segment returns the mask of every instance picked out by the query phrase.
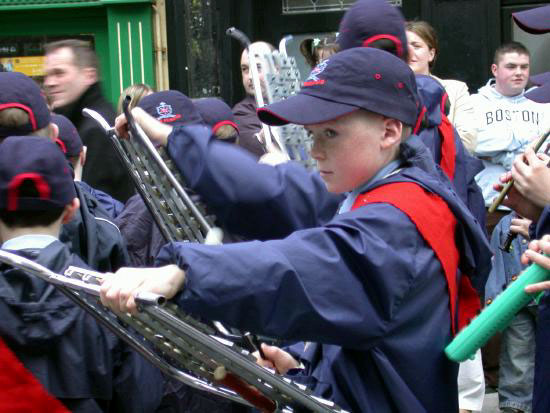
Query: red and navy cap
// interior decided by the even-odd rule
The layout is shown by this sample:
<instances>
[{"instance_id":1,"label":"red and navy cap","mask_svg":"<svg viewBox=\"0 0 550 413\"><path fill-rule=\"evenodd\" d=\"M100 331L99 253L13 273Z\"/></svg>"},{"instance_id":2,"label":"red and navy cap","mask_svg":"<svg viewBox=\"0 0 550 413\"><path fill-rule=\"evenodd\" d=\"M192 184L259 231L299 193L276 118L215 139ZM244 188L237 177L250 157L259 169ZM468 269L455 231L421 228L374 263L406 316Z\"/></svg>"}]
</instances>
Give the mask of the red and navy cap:
<instances>
[{"instance_id":1,"label":"red and navy cap","mask_svg":"<svg viewBox=\"0 0 550 413\"><path fill-rule=\"evenodd\" d=\"M238 127L236 123L231 109L223 100L216 98L201 98L199 99L194 99L193 102L204 122L205 123L212 128L212 132L215 133L218 128L224 125L230 125L238 132Z\"/></svg>"},{"instance_id":2,"label":"red and navy cap","mask_svg":"<svg viewBox=\"0 0 550 413\"><path fill-rule=\"evenodd\" d=\"M378 40L385 39L391 41L395 46L397 56L406 61L408 57L407 39L405 29L405 21L399 9L393 6L386 0L358 0L351 8L347 10L339 25L339 33L337 39L340 50L344 50L356 47L367 47Z\"/></svg>"},{"instance_id":3,"label":"red and navy cap","mask_svg":"<svg viewBox=\"0 0 550 413\"><path fill-rule=\"evenodd\" d=\"M70 120L63 115L52 113L51 116L51 122L57 125L59 129L59 134L56 142L60 147L66 157L74 157L79 155L83 147L83 143L75 126Z\"/></svg>"},{"instance_id":4,"label":"red and navy cap","mask_svg":"<svg viewBox=\"0 0 550 413\"><path fill-rule=\"evenodd\" d=\"M47 138L31 136L12 136L5 139L0 145L0 209L11 211L46 210L64 207L72 201L76 196L75 188L68 162L56 144ZM20 195L22 185L34 185L36 196Z\"/></svg>"},{"instance_id":5,"label":"red and navy cap","mask_svg":"<svg viewBox=\"0 0 550 413\"><path fill-rule=\"evenodd\" d=\"M4 137L12 135L23 135L30 134L47 126L50 122L50 113L45 99L39 87L33 80L22 73L16 72L0 72L0 110L11 108L18 108L24 110L29 116L29 124L13 127L4 126L0 125L0 137Z\"/></svg>"},{"instance_id":6,"label":"red and navy cap","mask_svg":"<svg viewBox=\"0 0 550 413\"><path fill-rule=\"evenodd\" d=\"M518 26L525 31L532 34L542 34L550 32L550 5L536 8L514 13L512 15Z\"/></svg>"},{"instance_id":7,"label":"red and navy cap","mask_svg":"<svg viewBox=\"0 0 550 413\"><path fill-rule=\"evenodd\" d=\"M359 47L337 53L315 67L298 93L284 100L258 109L258 115L261 121L269 125L278 126L290 123L304 125L320 123L335 119L359 109L362 109L402 121L406 125L415 126L420 106L414 73L405 62L392 54L378 49Z\"/></svg>"},{"instance_id":8,"label":"red and navy cap","mask_svg":"<svg viewBox=\"0 0 550 413\"><path fill-rule=\"evenodd\" d=\"M156 92L142 98L137 105L149 114L161 122L176 126L180 126L204 122L191 100L181 92L173 90L166 91Z\"/></svg>"}]
</instances>

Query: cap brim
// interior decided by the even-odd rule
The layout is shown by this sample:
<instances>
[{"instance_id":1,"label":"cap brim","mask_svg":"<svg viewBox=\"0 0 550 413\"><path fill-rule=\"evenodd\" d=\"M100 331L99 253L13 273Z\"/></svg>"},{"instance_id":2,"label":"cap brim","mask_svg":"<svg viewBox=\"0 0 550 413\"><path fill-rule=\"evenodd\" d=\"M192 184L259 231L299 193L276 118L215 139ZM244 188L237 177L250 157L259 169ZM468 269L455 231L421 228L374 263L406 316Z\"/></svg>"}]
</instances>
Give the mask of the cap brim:
<instances>
[{"instance_id":1,"label":"cap brim","mask_svg":"<svg viewBox=\"0 0 550 413\"><path fill-rule=\"evenodd\" d=\"M525 94L525 97L535 102L542 103L550 103L550 83L546 84L538 87L532 90Z\"/></svg>"},{"instance_id":2,"label":"cap brim","mask_svg":"<svg viewBox=\"0 0 550 413\"><path fill-rule=\"evenodd\" d=\"M544 6L524 11L513 13L513 17L517 25L526 32L533 34L541 34L550 32L550 6Z\"/></svg>"},{"instance_id":3,"label":"cap brim","mask_svg":"<svg viewBox=\"0 0 550 413\"><path fill-rule=\"evenodd\" d=\"M297 94L282 101L267 105L257 110L258 117L264 123L273 126L281 126L290 123L301 125L315 124L329 121L359 109L355 106L334 102L309 95L303 94Z\"/></svg>"},{"instance_id":4,"label":"cap brim","mask_svg":"<svg viewBox=\"0 0 550 413\"><path fill-rule=\"evenodd\" d=\"M550 70L549 72L545 72L535 75L530 76L530 81L535 84L539 86L548 83L550 83Z\"/></svg>"}]
</instances>

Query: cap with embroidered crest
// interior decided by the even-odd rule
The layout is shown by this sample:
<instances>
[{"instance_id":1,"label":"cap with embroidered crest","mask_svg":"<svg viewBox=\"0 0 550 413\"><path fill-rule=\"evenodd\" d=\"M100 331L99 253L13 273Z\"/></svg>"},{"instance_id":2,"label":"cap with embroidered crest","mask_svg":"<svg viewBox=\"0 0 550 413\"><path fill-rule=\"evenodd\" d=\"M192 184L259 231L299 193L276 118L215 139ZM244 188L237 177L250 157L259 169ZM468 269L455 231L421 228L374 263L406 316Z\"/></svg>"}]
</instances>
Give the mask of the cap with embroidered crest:
<instances>
[{"instance_id":1,"label":"cap with embroidered crest","mask_svg":"<svg viewBox=\"0 0 550 413\"><path fill-rule=\"evenodd\" d=\"M26 135L46 127L50 122L50 112L45 99L38 85L30 78L22 73L16 72L0 72L0 111L10 108L19 108L26 112L29 118L28 124L17 126L6 126L0 125L0 137L4 137L12 135Z\"/></svg>"},{"instance_id":2,"label":"cap with embroidered crest","mask_svg":"<svg viewBox=\"0 0 550 413\"><path fill-rule=\"evenodd\" d=\"M75 187L67 160L57 145L48 138L31 136L12 136L5 139L0 145L0 209L11 211L48 210L66 207L76 196ZM31 197L21 189L27 185L31 185L35 188Z\"/></svg>"},{"instance_id":3,"label":"cap with embroidered crest","mask_svg":"<svg viewBox=\"0 0 550 413\"><path fill-rule=\"evenodd\" d=\"M223 100L211 97L213 98L206 98L194 99L193 102L204 122L205 123L212 128L212 132L215 133L217 129L224 125L231 125L238 133L238 127L236 123L231 109Z\"/></svg>"},{"instance_id":4,"label":"cap with embroidered crest","mask_svg":"<svg viewBox=\"0 0 550 413\"><path fill-rule=\"evenodd\" d=\"M414 74L406 63L392 54L378 49L359 47L337 53L314 68L299 93L284 100L258 109L258 115L261 121L269 125L278 126L290 123L304 125L320 123L335 119L359 109L362 109L402 121L406 125L415 126L420 106Z\"/></svg>"},{"instance_id":5,"label":"cap with embroidered crest","mask_svg":"<svg viewBox=\"0 0 550 413\"><path fill-rule=\"evenodd\" d=\"M393 43L398 57L407 60L408 54L407 39L404 26L405 22L403 17L399 9L393 6L386 0L358 0L346 12L340 23L338 33L337 42L340 47L340 51L355 47L367 47L378 40L385 39Z\"/></svg>"},{"instance_id":6,"label":"cap with embroidered crest","mask_svg":"<svg viewBox=\"0 0 550 413\"><path fill-rule=\"evenodd\" d=\"M59 132L56 142L61 148L66 157L74 157L79 155L83 147L83 143L75 126L70 120L63 115L52 113L51 116L51 122L58 126Z\"/></svg>"},{"instance_id":7,"label":"cap with embroidered crest","mask_svg":"<svg viewBox=\"0 0 550 413\"><path fill-rule=\"evenodd\" d=\"M187 96L180 92L175 90L156 92L142 98L137 106L140 107L152 116L161 122L175 126L179 126L200 123L204 122L191 100Z\"/></svg>"}]
</instances>

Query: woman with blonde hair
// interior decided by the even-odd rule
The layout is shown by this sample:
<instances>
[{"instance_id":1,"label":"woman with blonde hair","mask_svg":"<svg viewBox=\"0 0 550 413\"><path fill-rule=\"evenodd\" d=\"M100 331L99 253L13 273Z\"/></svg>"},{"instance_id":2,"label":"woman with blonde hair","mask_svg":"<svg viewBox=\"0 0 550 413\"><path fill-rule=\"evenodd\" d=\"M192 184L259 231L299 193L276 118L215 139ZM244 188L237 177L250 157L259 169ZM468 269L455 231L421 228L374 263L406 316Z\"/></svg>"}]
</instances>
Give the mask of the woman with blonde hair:
<instances>
[{"instance_id":1,"label":"woman with blonde hair","mask_svg":"<svg viewBox=\"0 0 550 413\"><path fill-rule=\"evenodd\" d=\"M408 63L411 68L416 74L429 75L436 79L442 84L446 91L448 96L447 100L450 105L449 111L447 115L450 121L457 130L464 145L470 152L474 151L477 140L477 131L475 125L475 120L474 109L470 99L470 95L466 83L457 80L449 79L441 79L433 75L432 71L438 57L439 49L437 34L434 28L428 23L424 21L408 21L405 26L408 43L408 48L409 54Z\"/></svg>"},{"instance_id":2,"label":"woman with blonde hair","mask_svg":"<svg viewBox=\"0 0 550 413\"><path fill-rule=\"evenodd\" d=\"M129 105L130 110L137 106L137 105L142 98L154 92L153 88L146 84L142 83L138 83L129 86L122 92L119 98L117 106L117 115L121 114L123 110L122 108L122 104L127 95L132 98Z\"/></svg>"}]
</instances>

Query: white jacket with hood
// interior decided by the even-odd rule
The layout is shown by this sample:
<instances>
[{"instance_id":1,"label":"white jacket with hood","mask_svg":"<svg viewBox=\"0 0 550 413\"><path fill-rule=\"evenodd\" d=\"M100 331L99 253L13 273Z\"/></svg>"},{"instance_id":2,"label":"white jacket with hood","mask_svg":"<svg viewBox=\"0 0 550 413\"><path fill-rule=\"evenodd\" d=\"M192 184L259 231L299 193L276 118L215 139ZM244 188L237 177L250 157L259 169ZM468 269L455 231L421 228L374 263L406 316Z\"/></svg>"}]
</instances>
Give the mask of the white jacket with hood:
<instances>
[{"instance_id":1,"label":"white jacket with hood","mask_svg":"<svg viewBox=\"0 0 550 413\"><path fill-rule=\"evenodd\" d=\"M482 190L486 206L490 205L497 194L493 189L493 184L497 182L501 174L511 169L514 158L525 150L527 144L541 136L550 126L550 104L542 104L534 102L526 98L523 93L511 97L500 94L494 87L495 79L490 79L487 84L479 89L477 94L471 96L475 112L478 131L475 155L482 159L485 167L476 177L476 181Z\"/></svg>"}]
</instances>

